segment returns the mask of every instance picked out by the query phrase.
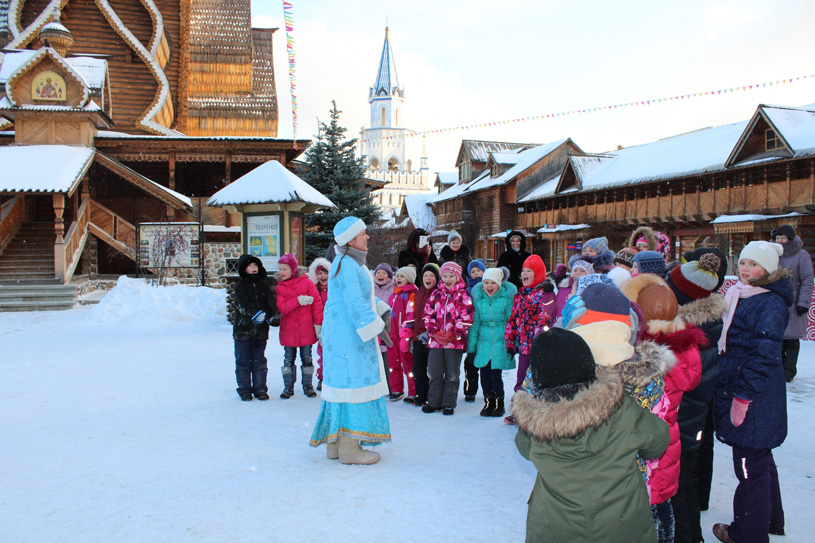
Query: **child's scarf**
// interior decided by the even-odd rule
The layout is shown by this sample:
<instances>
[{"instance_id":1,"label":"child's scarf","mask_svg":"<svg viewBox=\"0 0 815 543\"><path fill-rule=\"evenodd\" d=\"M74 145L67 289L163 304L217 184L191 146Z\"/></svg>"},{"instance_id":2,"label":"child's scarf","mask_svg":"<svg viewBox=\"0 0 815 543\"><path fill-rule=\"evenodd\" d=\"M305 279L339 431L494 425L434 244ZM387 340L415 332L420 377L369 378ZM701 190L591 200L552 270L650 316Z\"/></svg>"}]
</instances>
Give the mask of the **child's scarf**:
<instances>
[{"instance_id":1,"label":"child's scarf","mask_svg":"<svg viewBox=\"0 0 815 543\"><path fill-rule=\"evenodd\" d=\"M738 302L738 300L751 297L769 291L764 288L746 284L740 281L730 288L725 295L725 299L727 306L727 313L724 320L722 332L717 344L718 346L718 353L720 354L726 351L726 337L734 315Z\"/></svg>"}]
</instances>

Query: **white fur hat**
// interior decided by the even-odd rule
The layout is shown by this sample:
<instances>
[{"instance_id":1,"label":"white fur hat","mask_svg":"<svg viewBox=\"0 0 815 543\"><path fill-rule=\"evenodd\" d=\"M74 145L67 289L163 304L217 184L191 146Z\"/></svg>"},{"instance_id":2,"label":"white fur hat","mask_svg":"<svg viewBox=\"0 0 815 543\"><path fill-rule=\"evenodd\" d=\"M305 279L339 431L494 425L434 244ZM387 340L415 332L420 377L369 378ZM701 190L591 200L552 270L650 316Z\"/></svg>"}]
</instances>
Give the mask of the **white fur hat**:
<instances>
[{"instance_id":1,"label":"white fur hat","mask_svg":"<svg viewBox=\"0 0 815 543\"><path fill-rule=\"evenodd\" d=\"M361 232L366 230L366 225L361 219L350 216L344 218L337 223L333 229L334 238L337 245L341 246L345 245L357 236Z\"/></svg>"},{"instance_id":2,"label":"white fur hat","mask_svg":"<svg viewBox=\"0 0 815 543\"><path fill-rule=\"evenodd\" d=\"M778 268L779 258L783 253L783 246L779 244L765 241L751 241L744 247L739 256L739 260L748 259L755 261L765 269L770 274L775 272Z\"/></svg>"}]
</instances>

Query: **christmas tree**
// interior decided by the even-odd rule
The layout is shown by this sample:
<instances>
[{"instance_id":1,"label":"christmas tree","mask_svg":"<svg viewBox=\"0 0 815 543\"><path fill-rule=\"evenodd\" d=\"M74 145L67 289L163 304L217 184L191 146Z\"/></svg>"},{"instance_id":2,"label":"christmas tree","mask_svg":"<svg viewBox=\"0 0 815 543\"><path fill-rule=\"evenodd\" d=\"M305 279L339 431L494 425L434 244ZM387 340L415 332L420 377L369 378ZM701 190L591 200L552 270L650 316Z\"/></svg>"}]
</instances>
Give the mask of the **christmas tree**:
<instances>
[{"instance_id":1,"label":"christmas tree","mask_svg":"<svg viewBox=\"0 0 815 543\"><path fill-rule=\"evenodd\" d=\"M316 257L324 256L329 245L333 240L333 227L340 220L348 216L355 216L363 220L368 226L374 226L379 220L379 212L370 195L370 188L366 187L363 179L365 168L363 160L356 157L356 149L357 139L345 140L346 128L339 125L340 111L337 107L336 102L332 100L331 119L329 124L320 122L317 140L306 152L304 165L299 172L300 177L332 201L337 208L325 208L317 212L306 216L306 255L309 263Z\"/></svg>"}]
</instances>

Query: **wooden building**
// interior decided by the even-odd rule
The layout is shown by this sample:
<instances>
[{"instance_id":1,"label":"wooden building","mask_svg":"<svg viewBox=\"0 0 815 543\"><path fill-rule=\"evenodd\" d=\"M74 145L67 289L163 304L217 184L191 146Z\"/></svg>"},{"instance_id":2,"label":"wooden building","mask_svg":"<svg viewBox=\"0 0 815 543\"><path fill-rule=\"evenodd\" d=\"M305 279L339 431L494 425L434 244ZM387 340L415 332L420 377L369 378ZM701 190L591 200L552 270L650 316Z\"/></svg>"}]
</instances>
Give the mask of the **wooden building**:
<instances>
[{"instance_id":1,"label":"wooden building","mask_svg":"<svg viewBox=\"0 0 815 543\"><path fill-rule=\"evenodd\" d=\"M501 192L500 206L512 220L496 229L492 218L496 202L480 202L470 196L482 178L449 189L434 203L441 228L461 220L458 209L466 209L481 233L513 228L531 232L537 240L534 249L551 266L567 260L582 240L602 235L609 237L612 249L619 249L638 225L648 225L667 234L675 243L674 256L700 245L717 245L732 257L737 256L743 245L754 239L768 239L770 230L783 223L795 226L811 253L815 248L815 107L784 107L759 105L751 119L743 122L701 130L605 154L587 154L571 144L558 162L559 168L545 170L549 175L540 175L527 185L518 182L516 190ZM478 256L492 260L497 255L479 242ZM732 215L739 220L715 219Z\"/></svg>"},{"instance_id":2,"label":"wooden building","mask_svg":"<svg viewBox=\"0 0 815 543\"><path fill-rule=\"evenodd\" d=\"M545 145L527 144L513 144L501 142L463 141L458 155L459 183L429 200L434 207L439 230L458 230L464 237L465 241L480 259L496 260L504 248L504 236L507 230L514 229L518 223L516 201L562 169L570 153L583 153L569 138Z\"/></svg>"},{"instance_id":3,"label":"wooden building","mask_svg":"<svg viewBox=\"0 0 815 543\"><path fill-rule=\"evenodd\" d=\"M225 185L271 159L289 165L311 142L276 139L278 112L272 64L272 32L250 28L250 0L191 0L185 3L160 0L128 0L116 3L70 0L54 3L23 0L9 4L1 0L0 36L8 41L0 56L0 167L5 172L0 181L0 282L31 281L69 282L74 274L135 272L135 231L139 223L165 220L202 222L219 228L218 241L238 243L239 235L231 231L240 223L221 208L208 208L202 203Z\"/></svg>"}]
</instances>

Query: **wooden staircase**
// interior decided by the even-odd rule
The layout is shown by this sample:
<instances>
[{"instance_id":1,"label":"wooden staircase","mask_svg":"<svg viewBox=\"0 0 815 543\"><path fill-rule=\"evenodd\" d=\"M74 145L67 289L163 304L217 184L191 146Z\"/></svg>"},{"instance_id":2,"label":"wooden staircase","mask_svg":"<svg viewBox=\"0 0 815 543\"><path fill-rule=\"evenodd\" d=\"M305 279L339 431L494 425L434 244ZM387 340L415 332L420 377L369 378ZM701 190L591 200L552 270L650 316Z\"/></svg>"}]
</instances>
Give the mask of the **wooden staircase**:
<instances>
[{"instance_id":1,"label":"wooden staircase","mask_svg":"<svg viewBox=\"0 0 815 543\"><path fill-rule=\"evenodd\" d=\"M54 242L55 236L53 223L28 222L21 224L0 255L0 285L41 284L61 284L55 276L54 257Z\"/></svg>"}]
</instances>

